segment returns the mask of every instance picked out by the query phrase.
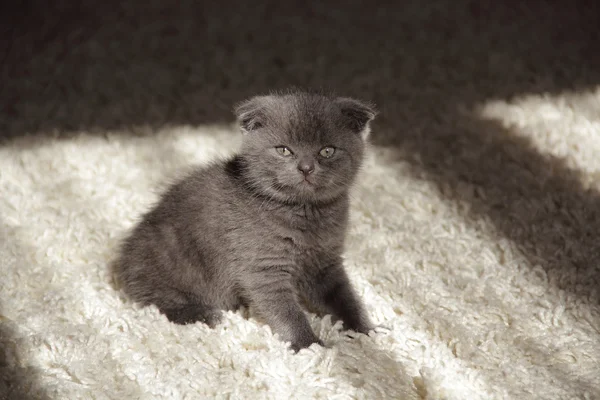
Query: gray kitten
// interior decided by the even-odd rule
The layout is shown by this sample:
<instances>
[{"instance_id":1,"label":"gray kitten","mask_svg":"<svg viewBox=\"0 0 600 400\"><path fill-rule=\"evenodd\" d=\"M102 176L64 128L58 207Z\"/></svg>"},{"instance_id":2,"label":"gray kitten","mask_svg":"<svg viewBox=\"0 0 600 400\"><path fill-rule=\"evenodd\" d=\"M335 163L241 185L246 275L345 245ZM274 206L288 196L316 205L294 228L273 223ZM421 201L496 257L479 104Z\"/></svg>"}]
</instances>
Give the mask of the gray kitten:
<instances>
[{"instance_id":1,"label":"gray kitten","mask_svg":"<svg viewBox=\"0 0 600 400\"><path fill-rule=\"evenodd\" d=\"M233 310L242 305L249 306L285 341L295 350L322 343L313 332L303 311L301 303L322 314L328 313L343 321L344 327L367 334L373 327L344 270L342 256L349 213L349 190L362 163L370 122L376 114L371 107L357 100L302 92L290 92L250 98L235 109L244 137L241 151L231 159L198 169L170 187L153 209L149 211L122 245L120 256L115 266L117 276L130 298L144 305L155 304L172 322L183 324L201 321L212 327L219 322L222 310Z\"/></svg>"}]
</instances>

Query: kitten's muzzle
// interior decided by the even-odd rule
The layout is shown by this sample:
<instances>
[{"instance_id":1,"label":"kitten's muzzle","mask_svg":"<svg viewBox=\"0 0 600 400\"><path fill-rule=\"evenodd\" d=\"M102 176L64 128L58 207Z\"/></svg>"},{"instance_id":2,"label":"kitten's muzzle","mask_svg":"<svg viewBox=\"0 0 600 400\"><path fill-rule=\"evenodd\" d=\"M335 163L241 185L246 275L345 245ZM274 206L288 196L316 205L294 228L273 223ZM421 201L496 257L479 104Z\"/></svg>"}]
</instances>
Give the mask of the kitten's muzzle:
<instances>
[{"instance_id":1,"label":"kitten's muzzle","mask_svg":"<svg viewBox=\"0 0 600 400\"><path fill-rule=\"evenodd\" d=\"M298 170L303 173L304 176L306 177L312 173L314 172L315 166L314 161L312 160L307 159L303 159L299 161L298 166Z\"/></svg>"}]
</instances>

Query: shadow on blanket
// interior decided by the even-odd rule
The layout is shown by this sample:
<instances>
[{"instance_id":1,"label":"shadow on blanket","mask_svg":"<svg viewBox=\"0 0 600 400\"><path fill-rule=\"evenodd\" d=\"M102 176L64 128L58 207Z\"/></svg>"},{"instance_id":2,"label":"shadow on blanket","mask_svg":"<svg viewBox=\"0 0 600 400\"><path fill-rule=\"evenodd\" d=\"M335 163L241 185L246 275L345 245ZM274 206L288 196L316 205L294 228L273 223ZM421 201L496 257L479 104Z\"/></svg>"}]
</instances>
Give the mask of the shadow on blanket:
<instances>
[{"instance_id":1,"label":"shadow on blanket","mask_svg":"<svg viewBox=\"0 0 600 400\"><path fill-rule=\"evenodd\" d=\"M5 299L0 298L0 400L31 400L35 399L44 400L49 399L44 389L37 382L40 371L35 367L28 365L21 358L19 354L21 348L25 345L24 340L17 335L18 323L9 319L4 313L3 300ZM5 236L4 228L0 219L0 244L10 239ZM17 250L16 253L18 257L21 252Z\"/></svg>"},{"instance_id":2,"label":"shadow on blanket","mask_svg":"<svg viewBox=\"0 0 600 400\"><path fill-rule=\"evenodd\" d=\"M378 348L371 339L354 337L346 341L341 341L335 345L340 349L336 357L332 372L338 370L337 374L342 375L347 382L357 389L363 389L367 399L402 399L427 398L427 391L420 377L411 377L406 371L403 364L393 359L388 351ZM357 359L357 354L362 356ZM352 352L347 352L350 348Z\"/></svg>"},{"instance_id":3,"label":"shadow on blanket","mask_svg":"<svg viewBox=\"0 0 600 400\"><path fill-rule=\"evenodd\" d=\"M20 399L18 400L49 399L43 389L36 383L36 377L40 374L36 368L20 365L18 354L15 330L2 314L2 309L0 306L0 400L5 400Z\"/></svg>"}]
</instances>

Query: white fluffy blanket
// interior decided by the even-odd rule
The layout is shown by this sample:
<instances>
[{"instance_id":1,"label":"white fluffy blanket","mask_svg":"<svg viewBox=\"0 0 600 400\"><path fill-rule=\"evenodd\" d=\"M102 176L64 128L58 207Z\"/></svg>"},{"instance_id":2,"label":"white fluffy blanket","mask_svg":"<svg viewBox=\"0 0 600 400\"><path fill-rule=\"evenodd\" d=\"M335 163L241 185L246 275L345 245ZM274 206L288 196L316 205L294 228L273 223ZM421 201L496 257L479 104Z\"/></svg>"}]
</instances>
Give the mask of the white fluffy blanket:
<instances>
[{"instance_id":1,"label":"white fluffy blanket","mask_svg":"<svg viewBox=\"0 0 600 400\"><path fill-rule=\"evenodd\" d=\"M503 30L507 10L481 32L483 17L446 32L443 24L424 24L445 14L470 21L468 6L406 4L406 31L398 30L390 12L373 10L366 23L356 7L288 13L280 9L267 36L253 24L275 5L250 7L212 27L198 22L199 14L189 15L195 2L175 2L181 9L156 1L142 3L145 24L130 22L137 8L103 11L106 23L94 26L94 18L61 37L49 36L47 45L22 57L10 56L3 102L0 158L0 399L165 399L229 398L234 399L600 399L600 284L598 235L600 227L600 90L584 79L588 71L565 44L560 57L549 56L556 44L526 39L539 19L523 10L524 22ZM232 102L264 89L291 83L331 85L344 93L376 100L382 113L373 127L374 145L354 195L346 258L347 267L374 320L391 330L349 338L327 319L310 316L313 328L327 345L293 353L268 330L243 312L226 314L223 324L212 330L202 325L180 326L169 323L154 307L139 309L114 288L108 267L120 239L155 198L163 182L189 166L233 153L240 139L229 113ZM340 40L324 28L334 22L347 27L348 41ZM581 88L560 90L564 68ZM542 61L563 66L532 67L527 54L537 51ZM239 33L254 49L219 34L219 29ZM36 42L33 34L13 37L17 48ZM379 41L360 40L359 25ZM374 63L365 56L374 48L383 49ZM312 29L299 30L304 25L323 30L318 38ZM544 11L559 19L565 10ZM204 29L214 36L193 36ZM48 33L52 27L42 25L39 32Z\"/></svg>"}]
</instances>

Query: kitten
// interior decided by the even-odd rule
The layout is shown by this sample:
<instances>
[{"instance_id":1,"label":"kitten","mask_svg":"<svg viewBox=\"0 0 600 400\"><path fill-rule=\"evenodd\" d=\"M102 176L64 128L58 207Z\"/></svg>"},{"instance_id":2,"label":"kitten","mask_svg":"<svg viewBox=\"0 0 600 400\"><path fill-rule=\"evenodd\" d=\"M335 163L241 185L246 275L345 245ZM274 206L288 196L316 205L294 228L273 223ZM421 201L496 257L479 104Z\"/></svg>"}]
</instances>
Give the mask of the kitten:
<instances>
[{"instance_id":1,"label":"kitten","mask_svg":"<svg viewBox=\"0 0 600 400\"><path fill-rule=\"evenodd\" d=\"M358 332L368 333L373 327L344 270L342 256L349 211L349 190L362 163L370 122L376 114L372 107L354 99L299 92L290 92L251 98L237 106L235 111L244 136L240 153L228 160L198 169L169 188L154 208L146 214L123 245L116 266L116 274L130 298L144 305L155 304L170 321L181 324L200 321L212 326L219 322L222 310L232 310L242 305L249 306L285 341L296 351L316 343L322 344L311 328L300 303L342 320L345 327Z\"/></svg>"}]
</instances>

